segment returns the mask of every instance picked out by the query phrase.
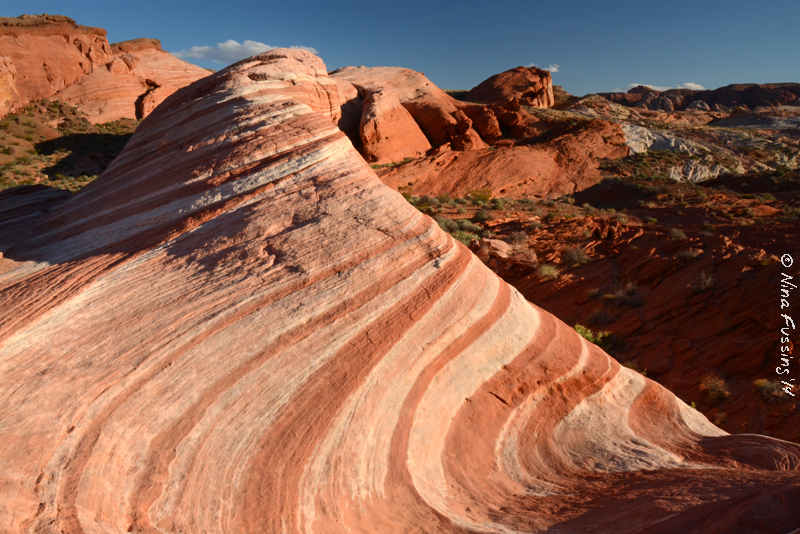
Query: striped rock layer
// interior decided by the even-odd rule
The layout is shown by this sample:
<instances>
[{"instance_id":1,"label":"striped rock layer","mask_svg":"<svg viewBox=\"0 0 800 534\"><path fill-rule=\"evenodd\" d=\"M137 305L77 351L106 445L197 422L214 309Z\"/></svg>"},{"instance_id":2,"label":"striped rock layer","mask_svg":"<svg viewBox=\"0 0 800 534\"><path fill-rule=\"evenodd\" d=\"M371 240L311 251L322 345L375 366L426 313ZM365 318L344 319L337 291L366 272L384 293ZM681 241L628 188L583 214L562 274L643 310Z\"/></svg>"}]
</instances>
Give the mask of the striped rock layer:
<instances>
[{"instance_id":1,"label":"striped rock layer","mask_svg":"<svg viewBox=\"0 0 800 534\"><path fill-rule=\"evenodd\" d=\"M787 529L798 524L800 446L759 436L728 436L660 386L618 364L552 316L527 302L462 246L379 181L336 125L344 98L318 58L300 50L274 50L241 62L175 93L147 119L103 177L43 216L31 237L2 252L16 266L0 277L0 532L62 533L362 533L674 532L683 529Z\"/></svg>"}]
</instances>

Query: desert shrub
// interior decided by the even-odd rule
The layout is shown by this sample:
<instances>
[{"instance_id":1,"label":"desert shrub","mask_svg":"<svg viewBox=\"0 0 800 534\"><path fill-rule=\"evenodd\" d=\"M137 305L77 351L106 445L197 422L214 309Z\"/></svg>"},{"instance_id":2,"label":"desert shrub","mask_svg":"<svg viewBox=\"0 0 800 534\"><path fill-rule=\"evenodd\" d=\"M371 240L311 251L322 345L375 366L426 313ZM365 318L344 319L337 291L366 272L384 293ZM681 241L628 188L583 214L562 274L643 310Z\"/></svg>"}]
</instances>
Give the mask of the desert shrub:
<instances>
[{"instance_id":1,"label":"desert shrub","mask_svg":"<svg viewBox=\"0 0 800 534\"><path fill-rule=\"evenodd\" d=\"M484 209L480 209L473 217L474 222L483 222L488 221L494 219L490 212Z\"/></svg>"},{"instance_id":2,"label":"desert shrub","mask_svg":"<svg viewBox=\"0 0 800 534\"><path fill-rule=\"evenodd\" d=\"M561 262L569 266L578 266L587 263L591 261L588 255L581 249L577 247L570 247L561 252Z\"/></svg>"},{"instance_id":3,"label":"desert shrub","mask_svg":"<svg viewBox=\"0 0 800 534\"><path fill-rule=\"evenodd\" d=\"M788 222L796 220L800 214L800 208L786 206L783 210L783 214L778 218L783 222Z\"/></svg>"},{"instance_id":4,"label":"desert shrub","mask_svg":"<svg viewBox=\"0 0 800 534\"><path fill-rule=\"evenodd\" d=\"M10 147L5 147L1 149L0 148L0 153L2 153L4 155L13 155L14 153L14 149Z\"/></svg>"},{"instance_id":5,"label":"desert shrub","mask_svg":"<svg viewBox=\"0 0 800 534\"><path fill-rule=\"evenodd\" d=\"M592 330L580 324L576 324L574 328L576 332L588 341L597 345L607 352L622 345L622 341L616 336L606 331L602 331L595 334Z\"/></svg>"},{"instance_id":6,"label":"desert shrub","mask_svg":"<svg viewBox=\"0 0 800 534\"><path fill-rule=\"evenodd\" d=\"M588 289L586 293L587 297L592 298L596 298L599 296L600 290L599 288L595 287L595 288Z\"/></svg>"},{"instance_id":7,"label":"desert shrub","mask_svg":"<svg viewBox=\"0 0 800 534\"><path fill-rule=\"evenodd\" d=\"M754 215L754 213L752 209L748 207L743 209L742 212L743 215L749 217L753 217Z\"/></svg>"},{"instance_id":8,"label":"desert shrub","mask_svg":"<svg viewBox=\"0 0 800 534\"><path fill-rule=\"evenodd\" d=\"M709 271L703 271L699 276L698 280L692 287L695 292L700 292L709 290L714 287L715 280L715 276L713 272Z\"/></svg>"},{"instance_id":9,"label":"desert shrub","mask_svg":"<svg viewBox=\"0 0 800 534\"><path fill-rule=\"evenodd\" d=\"M763 201L775 201L776 199L772 194L766 193L758 196L759 199Z\"/></svg>"},{"instance_id":10,"label":"desert shrub","mask_svg":"<svg viewBox=\"0 0 800 534\"><path fill-rule=\"evenodd\" d=\"M468 195L474 204L482 203L486 203L490 201L493 196L491 190L487 189L478 189L478 190L469 191Z\"/></svg>"},{"instance_id":11,"label":"desert shrub","mask_svg":"<svg viewBox=\"0 0 800 534\"><path fill-rule=\"evenodd\" d=\"M574 205L575 204L575 200L572 196L566 195L558 199L560 201L558 202L566 203L570 205Z\"/></svg>"},{"instance_id":12,"label":"desert shrub","mask_svg":"<svg viewBox=\"0 0 800 534\"><path fill-rule=\"evenodd\" d=\"M508 201L504 199L500 198L493 198L490 202L491 208L497 210L504 210L506 207Z\"/></svg>"},{"instance_id":13,"label":"desert shrub","mask_svg":"<svg viewBox=\"0 0 800 534\"><path fill-rule=\"evenodd\" d=\"M519 231L521 232L516 232L511 235L511 242L514 244L522 244L527 243L529 238L527 233L523 231Z\"/></svg>"},{"instance_id":14,"label":"desert shrub","mask_svg":"<svg viewBox=\"0 0 800 534\"><path fill-rule=\"evenodd\" d=\"M535 221L532 222L526 225L525 229L528 230L539 230L546 227L541 222Z\"/></svg>"},{"instance_id":15,"label":"desert shrub","mask_svg":"<svg viewBox=\"0 0 800 534\"><path fill-rule=\"evenodd\" d=\"M701 382L699 389L706 394L708 401L713 404L720 402L730 396L730 392L729 387L725 379L713 374L709 374Z\"/></svg>"},{"instance_id":16,"label":"desert shrub","mask_svg":"<svg viewBox=\"0 0 800 534\"><path fill-rule=\"evenodd\" d=\"M448 193L447 195L446 193L444 194L439 195L435 198L439 201L440 204L448 204L452 202L452 200Z\"/></svg>"},{"instance_id":17,"label":"desert shrub","mask_svg":"<svg viewBox=\"0 0 800 534\"><path fill-rule=\"evenodd\" d=\"M425 195L420 198L419 205L435 206L439 206L440 202L437 198L430 195Z\"/></svg>"},{"instance_id":18,"label":"desert shrub","mask_svg":"<svg viewBox=\"0 0 800 534\"><path fill-rule=\"evenodd\" d=\"M466 213L466 209L462 207L459 207L457 211L457 213L461 214L465 214Z\"/></svg>"},{"instance_id":19,"label":"desert shrub","mask_svg":"<svg viewBox=\"0 0 800 534\"><path fill-rule=\"evenodd\" d=\"M540 278L545 279L552 279L558 277L560 273L558 268L556 266L548 264L543 264L538 267L536 271L536 275Z\"/></svg>"},{"instance_id":20,"label":"desert shrub","mask_svg":"<svg viewBox=\"0 0 800 534\"><path fill-rule=\"evenodd\" d=\"M611 323L613 319L605 308L600 308L602 309L595 310L591 315L589 320L591 324L599 326L605 325Z\"/></svg>"},{"instance_id":21,"label":"desert shrub","mask_svg":"<svg viewBox=\"0 0 800 534\"><path fill-rule=\"evenodd\" d=\"M676 240L681 239L686 239L687 237L685 233L681 230L676 228L671 228L668 233L669 238L672 239Z\"/></svg>"},{"instance_id":22,"label":"desert shrub","mask_svg":"<svg viewBox=\"0 0 800 534\"><path fill-rule=\"evenodd\" d=\"M469 246L473 240L478 240L480 239L479 235L459 230L451 233L451 235L456 239L466 245Z\"/></svg>"},{"instance_id":23,"label":"desert shrub","mask_svg":"<svg viewBox=\"0 0 800 534\"><path fill-rule=\"evenodd\" d=\"M767 403L776 403L785 399L784 392L779 381L773 381L766 379L756 379L753 383L756 389L762 396Z\"/></svg>"},{"instance_id":24,"label":"desert shrub","mask_svg":"<svg viewBox=\"0 0 800 534\"><path fill-rule=\"evenodd\" d=\"M551 221L559 216L559 215L554 212L549 212L544 216L545 221Z\"/></svg>"},{"instance_id":25,"label":"desert shrub","mask_svg":"<svg viewBox=\"0 0 800 534\"><path fill-rule=\"evenodd\" d=\"M621 306L630 306L637 307L643 304L641 300L637 294L639 290L638 285L634 282L629 280L625 282L617 284L613 292L609 294L605 294L600 298L605 302Z\"/></svg>"},{"instance_id":26,"label":"desert shrub","mask_svg":"<svg viewBox=\"0 0 800 534\"><path fill-rule=\"evenodd\" d=\"M470 220L463 219L458 221L458 230L477 234L483 231L482 227L469 221Z\"/></svg>"},{"instance_id":27,"label":"desert shrub","mask_svg":"<svg viewBox=\"0 0 800 534\"><path fill-rule=\"evenodd\" d=\"M717 229L716 228L715 226L707 222L706 222L701 227L703 231L709 232L713 232Z\"/></svg>"},{"instance_id":28,"label":"desert shrub","mask_svg":"<svg viewBox=\"0 0 800 534\"><path fill-rule=\"evenodd\" d=\"M440 215L437 215L435 218L436 221L443 230L447 232L454 232L460 230L458 223L450 219Z\"/></svg>"},{"instance_id":29,"label":"desert shrub","mask_svg":"<svg viewBox=\"0 0 800 534\"><path fill-rule=\"evenodd\" d=\"M468 200L463 198L458 197L453 199L454 202L459 205L465 205L469 203L469 201Z\"/></svg>"},{"instance_id":30,"label":"desert shrub","mask_svg":"<svg viewBox=\"0 0 800 534\"><path fill-rule=\"evenodd\" d=\"M687 249L689 250L684 250L679 252L675 254L675 258L679 261L689 261L693 260L698 259L701 255L700 251L692 249Z\"/></svg>"},{"instance_id":31,"label":"desert shrub","mask_svg":"<svg viewBox=\"0 0 800 534\"><path fill-rule=\"evenodd\" d=\"M633 360L629 360L622 362L622 366L632 370L641 374L644 376L647 376L647 370L640 367L637 361Z\"/></svg>"},{"instance_id":32,"label":"desert shrub","mask_svg":"<svg viewBox=\"0 0 800 534\"><path fill-rule=\"evenodd\" d=\"M724 412L719 412L714 418L712 422L717 426L719 427L720 426L726 421L728 417L726 413Z\"/></svg>"},{"instance_id":33,"label":"desert shrub","mask_svg":"<svg viewBox=\"0 0 800 534\"><path fill-rule=\"evenodd\" d=\"M659 221L657 219L652 217L649 217L645 219L645 222L648 224L655 224Z\"/></svg>"}]
</instances>

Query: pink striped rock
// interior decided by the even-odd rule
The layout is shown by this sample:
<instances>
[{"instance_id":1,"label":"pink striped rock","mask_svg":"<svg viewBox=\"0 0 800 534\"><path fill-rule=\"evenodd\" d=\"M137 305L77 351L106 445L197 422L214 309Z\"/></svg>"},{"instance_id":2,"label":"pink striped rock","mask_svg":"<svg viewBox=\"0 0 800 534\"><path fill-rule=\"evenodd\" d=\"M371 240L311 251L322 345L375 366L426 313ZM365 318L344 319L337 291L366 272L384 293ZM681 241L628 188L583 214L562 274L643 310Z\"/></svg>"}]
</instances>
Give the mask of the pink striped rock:
<instances>
[{"instance_id":1,"label":"pink striped rock","mask_svg":"<svg viewBox=\"0 0 800 534\"><path fill-rule=\"evenodd\" d=\"M558 320L529 303L485 267L480 260L379 181L336 124L345 101L314 56L299 50L273 50L239 63L173 94L146 120L104 175L61 205L42 213L31 237L2 251L15 266L0 278L0 532L298 533L565 532L787 531L798 525L800 446L760 436L728 436L659 385L620 365Z\"/></svg>"}]
</instances>

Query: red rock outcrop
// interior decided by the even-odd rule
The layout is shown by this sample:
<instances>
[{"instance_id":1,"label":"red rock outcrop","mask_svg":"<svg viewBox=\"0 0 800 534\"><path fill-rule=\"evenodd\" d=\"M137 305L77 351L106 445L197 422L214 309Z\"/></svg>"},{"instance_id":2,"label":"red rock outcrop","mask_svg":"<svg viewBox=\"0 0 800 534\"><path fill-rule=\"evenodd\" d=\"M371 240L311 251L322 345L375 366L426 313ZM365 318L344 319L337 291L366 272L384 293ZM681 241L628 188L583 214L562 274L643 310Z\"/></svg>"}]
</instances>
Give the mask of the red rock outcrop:
<instances>
[{"instance_id":1,"label":"red rock outcrop","mask_svg":"<svg viewBox=\"0 0 800 534\"><path fill-rule=\"evenodd\" d=\"M381 164L400 161L407 157L419 157L432 147L409 112L405 110L394 92L384 89L378 89L373 91L368 91L363 103L363 111L359 131L363 147L362 153L367 162Z\"/></svg>"},{"instance_id":2,"label":"red rock outcrop","mask_svg":"<svg viewBox=\"0 0 800 534\"><path fill-rule=\"evenodd\" d=\"M105 30L80 26L67 17L55 15L25 16L20 19L0 17L0 116L36 100L50 98L71 104L87 114L93 123L102 123L124 118L143 118L174 91L208 75L209 71L183 61L161 50L160 41L153 39L141 39L109 45Z\"/></svg>"},{"instance_id":3,"label":"red rock outcrop","mask_svg":"<svg viewBox=\"0 0 800 534\"><path fill-rule=\"evenodd\" d=\"M46 15L36 16L24 15L19 18L0 18L0 66L0 81L0 116L25 105L32 101L49 97L75 82L109 60L112 52L103 29L77 25L71 18L57 15Z\"/></svg>"},{"instance_id":4,"label":"red rock outcrop","mask_svg":"<svg viewBox=\"0 0 800 534\"><path fill-rule=\"evenodd\" d=\"M521 66L492 76L469 91L465 96L465 100L472 102L485 103L501 103L516 99L525 105L537 108L548 108L554 106L554 98L551 72L533 67L525 67Z\"/></svg>"},{"instance_id":5,"label":"red rock outcrop","mask_svg":"<svg viewBox=\"0 0 800 534\"><path fill-rule=\"evenodd\" d=\"M516 146L500 146L494 150L473 150L464 152L444 151L395 167L375 170L388 186L417 195L437 195L445 193L461 197L476 189L489 189L497 196L512 198L527 197L555 197L579 191L600 181L603 176L598 163L603 158L619 158L628 155L628 150L624 143L624 135L619 125L601 120L589 122L584 128L539 144ZM518 127L535 130L533 118L528 116Z\"/></svg>"},{"instance_id":6,"label":"red rock outcrop","mask_svg":"<svg viewBox=\"0 0 800 534\"><path fill-rule=\"evenodd\" d=\"M114 56L103 68L97 69L51 97L69 104L87 114L93 123L103 123L125 118L144 118L159 104L178 89L208 75L208 71L179 59L161 50L160 42L154 39L140 39L133 42L116 43L112 45Z\"/></svg>"},{"instance_id":7,"label":"red rock outcrop","mask_svg":"<svg viewBox=\"0 0 800 534\"><path fill-rule=\"evenodd\" d=\"M673 532L679 529L785 531L798 525L800 446L758 436L728 436L661 387L615 362L564 324L524 300L461 245L380 182L336 125L330 81L307 52L275 50L250 58L175 93L147 119L104 175L57 208L43 214L31 239L2 252L22 265L0 276L0 529L10 532L399 532L592 532L618 530L622 512L629 532Z\"/></svg>"}]
</instances>

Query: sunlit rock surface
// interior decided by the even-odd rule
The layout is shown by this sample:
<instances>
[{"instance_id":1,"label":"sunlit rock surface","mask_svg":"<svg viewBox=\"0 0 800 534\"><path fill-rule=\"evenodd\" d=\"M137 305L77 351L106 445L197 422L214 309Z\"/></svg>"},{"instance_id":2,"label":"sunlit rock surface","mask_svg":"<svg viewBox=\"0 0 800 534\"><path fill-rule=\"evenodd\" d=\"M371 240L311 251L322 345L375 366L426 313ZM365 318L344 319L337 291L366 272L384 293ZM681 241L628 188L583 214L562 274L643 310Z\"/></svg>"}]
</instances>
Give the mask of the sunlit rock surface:
<instances>
[{"instance_id":1,"label":"sunlit rock surface","mask_svg":"<svg viewBox=\"0 0 800 534\"><path fill-rule=\"evenodd\" d=\"M485 267L480 260L379 181L337 125L346 96L328 77L319 59L301 50L274 50L244 61L175 93L146 120L105 175L62 204L40 211L31 235L1 250L14 266L0 278L0 532L91 533L121 532L272 533L572 532L788 531L800 522L800 446L760 436L728 436L659 385L620 365L552 316L533 306ZM0 219L1 224L17 224L23 212Z\"/></svg>"}]
</instances>

